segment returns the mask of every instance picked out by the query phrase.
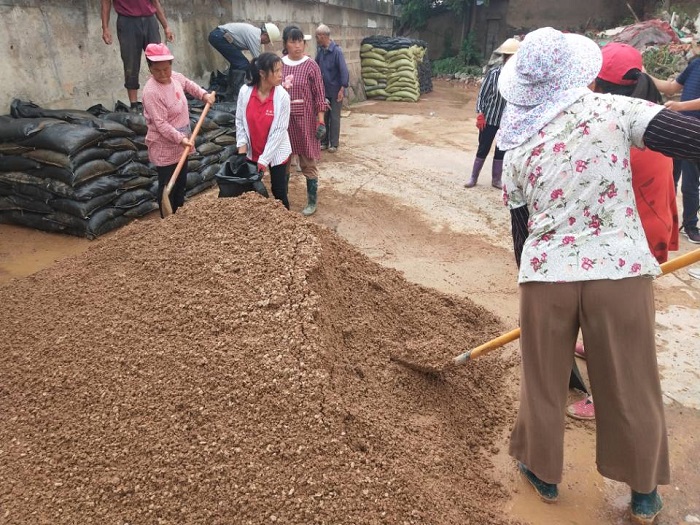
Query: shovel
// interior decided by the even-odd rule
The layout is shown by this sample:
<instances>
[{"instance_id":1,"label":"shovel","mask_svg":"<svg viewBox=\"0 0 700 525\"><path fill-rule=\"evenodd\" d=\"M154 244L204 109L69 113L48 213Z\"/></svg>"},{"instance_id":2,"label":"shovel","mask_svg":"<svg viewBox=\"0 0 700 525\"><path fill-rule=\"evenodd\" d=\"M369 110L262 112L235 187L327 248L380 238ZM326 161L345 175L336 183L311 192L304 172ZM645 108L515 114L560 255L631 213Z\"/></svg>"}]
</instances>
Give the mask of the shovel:
<instances>
[{"instance_id":1,"label":"shovel","mask_svg":"<svg viewBox=\"0 0 700 525\"><path fill-rule=\"evenodd\" d=\"M161 211L163 218L164 218L174 213L170 201L170 194L181 171L190 153L190 147L186 147L183 152L179 161L168 183L164 189L161 201ZM200 130L206 116L211 106L211 104L207 102L199 118L190 139L194 142ZM215 91L210 93L215 96Z\"/></svg>"},{"instance_id":2,"label":"shovel","mask_svg":"<svg viewBox=\"0 0 700 525\"><path fill-rule=\"evenodd\" d=\"M463 353L455 357L449 362L441 367L428 366L408 361L404 358L396 356L390 356L391 360L416 371L435 376L439 376L446 370L452 367L465 364L472 360L488 353L520 338L520 328L515 329L471 350ZM699 248L661 264L662 274L667 274L688 266L700 261L700 248Z\"/></svg>"}]
</instances>

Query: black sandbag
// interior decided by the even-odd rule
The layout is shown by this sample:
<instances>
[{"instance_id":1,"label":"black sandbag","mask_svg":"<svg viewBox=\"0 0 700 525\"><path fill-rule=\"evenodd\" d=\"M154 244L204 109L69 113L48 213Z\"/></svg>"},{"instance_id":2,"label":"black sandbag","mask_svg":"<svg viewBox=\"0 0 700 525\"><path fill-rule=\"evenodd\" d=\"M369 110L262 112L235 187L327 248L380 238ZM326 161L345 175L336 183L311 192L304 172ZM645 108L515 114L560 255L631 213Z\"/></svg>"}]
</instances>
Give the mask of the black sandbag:
<instances>
[{"instance_id":1,"label":"black sandbag","mask_svg":"<svg viewBox=\"0 0 700 525\"><path fill-rule=\"evenodd\" d=\"M21 155L26 152L31 151L33 148L25 146L21 146L13 142L9 142L5 143L0 141L0 154L7 155Z\"/></svg>"},{"instance_id":2,"label":"black sandbag","mask_svg":"<svg viewBox=\"0 0 700 525\"><path fill-rule=\"evenodd\" d=\"M136 155L136 152L129 150L120 150L112 153L106 160L117 168L120 168L125 165L132 161Z\"/></svg>"},{"instance_id":3,"label":"black sandbag","mask_svg":"<svg viewBox=\"0 0 700 525\"><path fill-rule=\"evenodd\" d=\"M54 150L41 148L43 149L33 149L23 154L24 157L31 159L46 165L57 166L63 168L70 169L71 165L71 160L68 155Z\"/></svg>"},{"instance_id":4,"label":"black sandbag","mask_svg":"<svg viewBox=\"0 0 700 525\"><path fill-rule=\"evenodd\" d=\"M234 144L230 146L226 146L219 154L220 162L224 162L232 158L233 156L238 154L237 152L237 148Z\"/></svg>"},{"instance_id":5,"label":"black sandbag","mask_svg":"<svg viewBox=\"0 0 700 525\"><path fill-rule=\"evenodd\" d=\"M252 162L248 161L245 154L237 154L225 162L220 165L220 170L215 174L215 179L219 187L219 198L231 197L235 197L250 191L255 191L266 197L268 196L267 190L262 182L262 175L257 169L257 164Z\"/></svg>"},{"instance_id":6,"label":"black sandbag","mask_svg":"<svg viewBox=\"0 0 700 525\"><path fill-rule=\"evenodd\" d=\"M0 195L10 196L11 195L16 195L23 196L36 201L46 203L50 202L55 196L47 190L35 185L18 183L7 183L0 180Z\"/></svg>"},{"instance_id":7,"label":"black sandbag","mask_svg":"<svg viewBox=\"0 0 700 525\"><path fill-rule=\"evenodd\" d=\"M123 193L116 199L112 205L114 207L128 209L139 205L147 201L154 201L153 195L147 188L140 188L128 191Z\"/></svg>"},{"instance_id":8,"label":"black sandbag","mask_svg":"<svg viewBox=\"0 0 700 525\"><path fill-rule=\"evenodd\" d=\"M17 183L41 187L47 187L47 184L45 180L39 176L34 175L26 172L0 172L0 182L3 182L7 184L13 184Z\"/></svg>"},{"instance_id":9,"label":"black sandbag","mask_svg":"<svg viewBox=\"0 0 700 525\"><path fill-rule=\"evenodd\" d=\"M137 175L149 177L157 176L157 171L142 163L134 161L132 161L121 167L118 171L119 176L133 176Z\"/></svg>"},{"instance_id":10,"label":"black sandbag","mask_svg":"<svg viewBox=\"0 0 700 525\"><path fill-rule=\"evenodd\" d=\"M186 178L186 189L190 189L204 182L204 179L201 173L188 171Z\"/></svg>"},{"instance_id":11,"label":"black sandbag","mask_svg":"<svg viewBox=\"0 0 700 525\"><path fill-rule=\"evenodd\" d=\"M40 132L35 134L30 137L18 142L22 145L51 150L71 155L86 147L95 144L104 138L106 134L91 127L65 123L58 123L45 128ZM115 138L107 140L128 140L124 138Z\"/></svg>"},{"instance_id":12,"label":"black sandbag","mask_svg":"<svg viewBox=\"0 0 700 525\"><path fill-rule=\"evenodd\" d=\"M226 126L235 125L235 116L229 112L219 111L215 109L210 109L206 117L213 121L220 126Z\"/></svg>"},{"instance_id":13,"label":"black sandbag","mask_svg":"<svg viewBox=\"0 0 700 525\"><path fill-rule=\"evenodd\" d=\"M16 210L47 214L53 212L53 210L49 204L17 195L13 195L9 196L4 196L0 197L0 211Z\"/></svg>"},{"instance_id":14,"label":"black sandbag","mask_svg":"<svg viewBox=\"0 0 700 525\"><path fill-rule=\"evenodd\" d=\"M0 155L0 171L27 171L36 169L41 167L41 164L35 160L27 158L23 156L11 155Z\"/></svg>"},{"instance_id":15,"label":"black sandbag","mask_svg":"<svg viewBox=\"0 0 700 525\"><path fill-rule=\"evenodd\" d=\"M102 140L99 144L101 147L110 149L115 151L124 150L131 150L136 151L137 148L132 140L124 137L112 137Z\"/></svg>"},{"instance_id":16,"label":"black sandbag","mask_svg":"<svg viewBox=\"0 0 700 525\"><path fill-rule=\"evenodd\" d=\"M59 119L41 118L14 118L6 116L0 116L0 142L17 142L26 139L50 126L61 123Z\"/></svg>"},{"instance_id":17,"label":"black sandbag","mask_svg":"<svg viewBox=\"0 0 700 525\"><path fill-rule=\"evenodd\" d=\"M204 181L210 180L214 179L220 168L220 164L213 164L205 168L200 172Z\"/></svg>"},{"instance_id":18,"label":"black sandbag","mask_svg":"<svg viewBox=\"0 0 700 525\"><path fill-rule=\"evenodd\" d=\"M195 171L201 171L205 168L213 164L218 164L220 161L220 153L214 153L216 154L209 155L201 159L198 170Z\"/></svg>"},{"instance_id":19,"label":"black sandbag","mask_svg":"<svg viewBox=\"0 0 700 525\"><path fill-rule=\"evenodd\" d=\"M220 136L213 139L213 142L218 145L224 146L235 145L237 144L237 140L235 135L225 134Z\"/></svg>"},{"instance_id":20,"label":"black sandbag","mask_svg":"<svg viewBox=\"0 0 700 525\"><path fill-rule=\"evenodd\" d=\"M132 178L125 181L121 187L121 189L126 191L131 189L140 188L146 188L150 187L154 180L153 178L138 176ZM156 181L157 183L157 176Z\"/></svg>"},{"instance_id":21,"label":"black sandbag","mask_svg":"<svg viewBox=\"0 0 700 525\"><path fill-rule=\"evenodd\" d=\"M74 185L75 174L73 170L51 165L42 165L39 169L26 172L41 178L45 180L50 179L54 179L69 185Z\"/></svg>"},{"instance_id":22,"label":"black sandbag","mask_svg":"<svg viewBox=\"0 0 700 525\"><path fill-rule=\"evenodd\" d=\"M235 115L237 107L237 103L233 102L216 102L212 107L212 109L223 112L229 113L233 115L235 121Z\"/></svg>"},{"instance_id":23,"label":"black sandbag","mask_svg":"<svg viewBox=\"0 0 700 525\"><path fill-rule=\"evenodd\" d=\"M86 236L89 240L92 240L99 236L122 227L131 222L132 222L133 218L126 215L122 215L110 219L96 225L89 224L87 229Z\"/></svg>"},{"instance_id":24,"label":"black sandbag","mask_svg":"<svg viewBox=\"0 0 700 525\"><path fill-rule=\"evenodd\" d=\"M201 132L205 132L217 129L220 127L217 123L207 116L202 123L200 130ZM191 114L190 119L192 130L196 126L200 116Z\"/></svg>"},{"instance_id":25,"label":"black sandbag","mask_svg":"<svg viewBox=\"0 0 700 525\"><path fill-rule=\"evenodd\" d=\"M59 222L47 220L50 215L40 214L29 212L21 212L16 210L0 212L0 223L19 225L44 231L69 234L82 237L84 236L84 228L80 228L72 229L68 226Z\"/></svg>"},{"instance_id":26,"label":"black sandbag","mask_svg":"<svg viewBox=\"0 0 700 525\"><path fill-rule=\"evenodd\" d=\"M188 159L188 171L199 171L202 167L202 163L203 159L191 159L193 160Z\"/></svg>"},{"instance_id":27,"label":"black sandbag","mask_svg":"<svg viewBox=\"0 0 700 525\"><path fill-rule=\"evenodd\" d=\"M106 160L98 159L99 160L90 161L80 166L74 171L74 175L72 185L76 186L85 183L90 180L111 174L117 171L117 168L112 164Z\"/></svg>"},{"instance_id":28,"label":"black sandbag","mask_svg":"<svg viewBox=\"0 0 700 525\"><path fill-rule=\"evenodd\" d=\"M131 140L134 145L138 151L147 151L148 147L146 144L145 140L145 136L138 135L136 136L131 138Z\"/></svg>"},{"instance_id":29,"label":"black sandbag","mask_svg":"<svg viewBox=\"0 0 700 525\"><path fill-rule=\"evenodd\" d=\"M216 184L215 180L208 180L210 181L205 181L194 187L186 191L186 197L189 198L202 192L212 187Z\"/></svg>"},{"instance_id":30,"label":"black sandbag","mask_svg":"<svg viewBox=\"0 0 700 525\"><path fill-rule=\"evenodd\" d=\"M110 113L110 109L109 111L104 105L100 104L96 104L86 109L88 112L97 117L103 118L106 114Z\"/></svg>"},{"instance_id":31,"label":"black sandbag","mask_svg":"<svg viewBox=\"0 0 700 525\"><path fill-rule=\"evenodd\" d=\"M119 196L120 192L116 190L105 194L98 196L86 201L77 201L72 199L60 198L54 198L49 201L49 205L56 211L64 212L82 219L87 219L95 212L100 209L105 207L114 201Z\"/></svg>"},{"instance_id":32,"label":"black sandbag","mask_svg":"<svg viewBox=\"0 0 700 525\"><path fill-rule=\"evenodd\" d=\"M132 137L136 135L135 131L119 122L108 119L104 119L94 118L91 125L100 131L105 132L108 137Z\"/></svg>"},{"instance_id":33,"label":"black sandbag","mask_svg":"<svg viewBox=\"0 0 700 525\"><path fill-rule=\"evenodd\" d=\"M115 152L107 148L95 147L89 147L91 148L86 148L77 153L70 158L71 167L74 168L89 161L101 159L109 159L107 158Z\"/></svg>"},{"instance_id":34,"label":"black sandbag","mask_svg":"<svg viewBox=\"0 0 700 525\"><path fill-rule=\"evenodd\" d=\"M197 148L197 152L205 157L221 152L225 148L219 145L212 142L207 143L203 144Z\"/></svg>"},{"instance_id":35,"label":"black sandbag","mask_svg":"<svg viewBox=\"0 0 700 525\"><path fill-rule=\"evenodd\" d=\"M146 150L138 150L134 159L136 161L143 164L148 164L149 162L149 158L148 151Z\"/></svg>"},{"instance_id":36,"label":"black sandbag","mask_svg":"<svg viewBox=\"0 0 700 525\"><path fill-rule=\"evenodd\" d=\"M47 180L46 188L57 196L80 201L87 201L101 195L107 194L116 190L126 188L131 181L115 175L106 175L89 181L74 188L74 187L56 180Z\"/></svg>"},{"instance_id":37,"label":"black sandbag","mask_svg":"<svg viewBox=\"0 0 700 525\"><path fill-rule=\"evenodd\" d=\"M29 101L23 101L15 98L11 103L10 110L11 115L16 118L54 118L66 121L86 121L96 118L93 114L88 111L69 109L61 109L53 110L43 108Z\"/></svg>"},{"instance_id":38,"label":"black sandbag","mask_svg":"<svg viewBox=\"0 0 700 525\"><path fill-rule=\"evenodd\" d=\"M124 217L134 218L138 218L158 209L159 209L158 203L152 199L150 201L146 201L132 208L125 210Z\"/></svg>"},{"instance_id":39,"label":"black sandbag","mask_svg":"<svg viewBox=\"0 0 700 525\"><path fill-rule=\"evenodd\" d=\"M205 141L212 141L219 136L231 132L230 128L226 128L222 127L214 130L212 130L202 134L199 134L197 138L201 137Z\"/></svg>"},{"instance_id":40,"label":"black sandbag","mask_svg":"<svg viewBox=\"0 0 700 525\"><path fill-rule=\"evenodd\" d=\"M102 119L117 122L125 126L139 135L145 135L147 131L147 126L145 118L143 115L129 112L128 113L122 112L111 112L101 116Z\"/></svg>"}]
</instances>

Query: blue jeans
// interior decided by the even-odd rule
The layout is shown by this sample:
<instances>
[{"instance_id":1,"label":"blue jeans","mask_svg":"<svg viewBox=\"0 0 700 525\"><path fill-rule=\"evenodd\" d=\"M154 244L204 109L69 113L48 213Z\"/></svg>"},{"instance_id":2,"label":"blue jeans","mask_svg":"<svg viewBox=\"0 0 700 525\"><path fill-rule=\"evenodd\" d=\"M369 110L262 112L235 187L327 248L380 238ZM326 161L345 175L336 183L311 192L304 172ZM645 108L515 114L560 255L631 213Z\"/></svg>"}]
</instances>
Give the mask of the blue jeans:
<instances>
[{"instance_id":1,"label":"blue jeans","mask_svg":"<svg viewBox=\"0 0 700 525\"><path fill-rule=\"evenodd\" d=\"M231 69L243 70L247 70L250 63L241 50L234 45L228 42L224 37L225 31L218 27L211 31L208 37L209 42L230 64Z\"/></svg>"},{"instance_id":2,"label":"blue jeans","mask_svg":"<svg viewBox=\"0 0 700 525\"><path fill-rule=\"evenodd\" d=\"M698 225L698 211L700 208L700 169L697 163L687 160L682 160L681 163L682 174L681 179L681 187L683 207L683 217L682 226L687 232L687 229L697 229Z\"/></svg>"}]
</instances>

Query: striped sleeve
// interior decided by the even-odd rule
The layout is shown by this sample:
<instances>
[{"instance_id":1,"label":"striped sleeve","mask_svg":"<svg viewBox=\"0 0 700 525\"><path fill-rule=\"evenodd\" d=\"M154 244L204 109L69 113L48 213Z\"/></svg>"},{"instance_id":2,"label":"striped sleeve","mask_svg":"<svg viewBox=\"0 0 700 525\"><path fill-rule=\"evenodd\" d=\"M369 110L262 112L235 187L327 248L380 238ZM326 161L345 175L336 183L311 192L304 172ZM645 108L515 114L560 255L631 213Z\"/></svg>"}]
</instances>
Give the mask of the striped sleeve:
<instances>
[{"instance_id":1,"label":"striped sleeve","mask_svg":"<svg viewBox=\"0 0 700 525\"><path fill-rule=\"evenodd\" d=\"M644 144L650 149L674 158L694 160L700 160L700 119L692 117L667 109L663 109L650 121L643 136Z\"/></svg>"},{"instance_id":2,"label":"striped sleeve","mask_svg":"<svg viewBox=\"0 0 700 525\"><path fill-rule=\"evenodd\" d=\"M519 269L521 262L521 258L525 242L528 236L528 228L529 212L527 206L522 206L510 210L511 218L511 226L514 252L516 263Z\"/></svg>"}]
</instances>

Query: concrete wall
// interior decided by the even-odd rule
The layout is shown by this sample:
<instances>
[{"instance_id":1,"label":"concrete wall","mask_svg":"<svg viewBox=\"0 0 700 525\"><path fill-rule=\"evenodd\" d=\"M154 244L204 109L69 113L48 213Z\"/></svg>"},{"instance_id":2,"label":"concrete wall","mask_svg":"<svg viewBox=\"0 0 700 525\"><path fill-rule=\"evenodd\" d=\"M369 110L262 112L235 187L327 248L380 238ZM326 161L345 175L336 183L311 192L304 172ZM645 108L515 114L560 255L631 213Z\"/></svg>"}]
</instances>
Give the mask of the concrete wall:
<instances>
[{"instance_id":1,"label":"concrete wall","mask_svg":"<svg viewBox=\"0 0 700 525\"><path fill-rule=\"evenodd\" d=\"M114 45L108 46L101 41L100 0L0 0L0 114L8 113L11 100L15 98L32 101L47 108L69 108L84 109L99 102L111 109L117 100L126 101L126 91L123 87L123 69L116 40L116 15L113 11L110 22L115 40ZM228 63L207 42L208 33L217 25L233 21L245 21L256 24L268 21L277 23L281 28L290 23L297 23L305 32L313 34L318 23L326 23L332 29L332 36L343 48L351 71L352 97L358 93L360 40L366 36L377 34L392 35L394 3L381 0L303 0L295 1L273 0L234 1L228 0L161 0L176 38L175 44L169 44L175 56L175 69L207 87L211 71L225 69ZM148 74L143 63L141 79L142 86ZM309 42L309 54L315 56L315 43ZM267 48L280 53L282 46L278 44Z\"/></svg>"},{"instance_id":2,"label":"concrete wall","mask_svg":"<svg viewBox=\"0 0 700 525\"><path fill-rule=\"evenodd\" d=\"M632 13L628 8L625 1L595 0L510 0L507 18L507 22L510 27L526 32L541 27L550 26L563 30L581 31L587 27L605 28L613 27L623 19L632 17ZM629 0L630 5L635 6L637 2Z\"/></svg>"}]
</instances>

